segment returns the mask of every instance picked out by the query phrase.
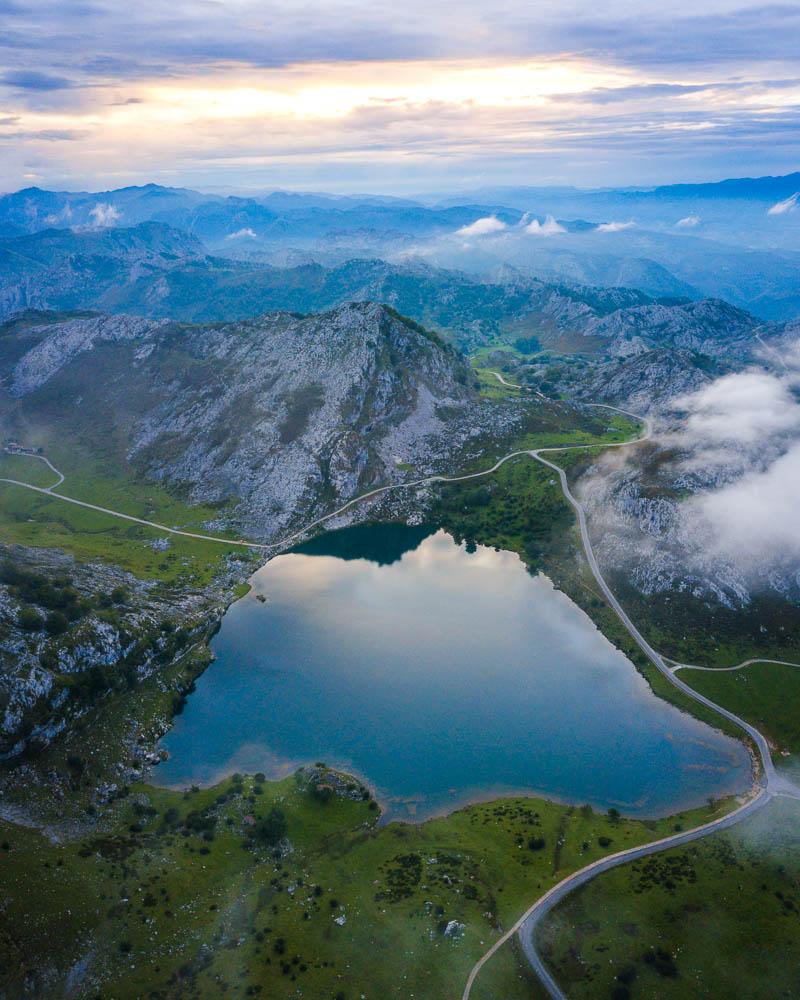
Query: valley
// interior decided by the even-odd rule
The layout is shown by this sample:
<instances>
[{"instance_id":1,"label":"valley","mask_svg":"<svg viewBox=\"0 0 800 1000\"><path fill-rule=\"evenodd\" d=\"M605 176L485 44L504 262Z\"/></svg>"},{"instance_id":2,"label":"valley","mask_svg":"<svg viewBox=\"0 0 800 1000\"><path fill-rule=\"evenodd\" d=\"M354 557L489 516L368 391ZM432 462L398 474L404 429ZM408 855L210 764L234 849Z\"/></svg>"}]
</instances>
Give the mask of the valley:
<instances>
[{"instance_id":1,"label":"valley","mask_svg":"<svg viewBox=\"0 0 800 1000\"><path fill-rule=\"evenodd\" d=\"M210 238L199 202L191 232L145 217L128 227L40 229L0 239L0 417L5 450L0 458L1 860L10 862L0 923L0 988L10 996L461 996L475 998L679 996L699 963L711 997L731 988L732 974L701 943L687 960L671 901L703 914L702 892L778 893L758 934L794 919L791 820L795 787L798 586L792 549L745 553L699 542L715 497L772 470L793 447L796 319L764 317L689 289L593 288L523 269L455 268L452 248L428 246L437 259L356 256L331 260L299 232L242 256ZM732 444L726 386L738 394L772 393L782 409L760 436ZM481 219L480 208L408 210L408 238L431 240ZM740 908L718 919L724 954L742 953ZM787 844L781 869L756 841L771 816ZM30 900L22 871L40 878L40 899ZM387 219L401 209L383 206L367 212ZM497 213L511 227L520 214Z\"/></svg>"}]
</instances>

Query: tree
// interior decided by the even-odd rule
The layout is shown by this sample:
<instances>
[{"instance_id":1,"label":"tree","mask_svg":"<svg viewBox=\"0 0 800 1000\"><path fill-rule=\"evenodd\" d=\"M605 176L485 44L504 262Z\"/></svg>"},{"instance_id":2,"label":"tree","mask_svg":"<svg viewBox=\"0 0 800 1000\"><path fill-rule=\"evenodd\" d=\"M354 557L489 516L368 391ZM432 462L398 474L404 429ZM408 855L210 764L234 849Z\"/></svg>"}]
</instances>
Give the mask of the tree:
<instances>
[{"instance_id":1,"label":"tree","mask_svg":"<svg viewBox=\"0 0 800 1000\"><path fill-rule=\"evenodd\" d=\"M285 836L287 828L287 823L285 815L279 807L273 805L267 814L257 821L253 829L253 837L259 842L268 846L276 846Z\"/></svg>"}]
</instances>

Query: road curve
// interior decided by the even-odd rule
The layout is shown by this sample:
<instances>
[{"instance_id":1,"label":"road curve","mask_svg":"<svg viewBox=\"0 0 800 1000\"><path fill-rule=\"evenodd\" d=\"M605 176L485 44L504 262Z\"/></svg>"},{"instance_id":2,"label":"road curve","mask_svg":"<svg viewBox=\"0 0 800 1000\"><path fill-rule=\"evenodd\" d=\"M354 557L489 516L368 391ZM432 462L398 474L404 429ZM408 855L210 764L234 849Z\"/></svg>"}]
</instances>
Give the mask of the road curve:
<instances>
[{"instance_id":1,"label":"road curve","mask_svg":"<svg viewBox=\"0 0 800 1000\"><path fill-rule=\"evenodd\" d=\"M553 1000L568 1000L544 964L534 945L534 934L537 926L552 909L571 892L603 872L646 856L683 845L730 827L760 809L770 801L772 793L763 787L757 794L735 810L718 819L695 828L602 858L565 878L537 900L516 925L523 951L531 966ZM508 937L514 933L513 928Z\"/></svg>"},{"instance_id":2,"label":"road curve","mask_svg":"<svg viewBox=\"0 0 800 1000\"><path fill-rule=\"evenodd\" d=\"M542 398L546 398L542 392L534 387L515 384L507 381L501 373L496 371L486 369L487 373L495 376L502 385L509 388L530 392Z\"/></svg>"},{"instance_id":3,"label":"road curve","mask_svg":"<svg viewBox=\"0 0 800 1000\"><path fill-rule=\"evenodd\" d=\"M661 655L648 642L627 614L608 585L598 565L589 536L584 509L569 488L565 471L553 462L543 457L543 453L561 450L556 448L533 450L530 455L558 474L564 495L577 514L582 543L589 566L606 599L638 646L659 671L676 687L693 700L718 713L746 732L758 749L761 765L768 783L775 774L767 742L761 733L743 719L697 692L675 675Z\"/></svg>"},{"instance_id":4,"label":"road curve","mask_svg":"<svg viewBox=\"0 0 800 1000\"><path fill-rule=\"evenodd\" d=\"M235 540L203 533L187 531L135 516L55 492L56 488L64 482L65 477L45 456L23 453L27 457L35 458L44 462L58 478L57 482L46 488L15 479L0 477L0 482L21 487L78 506L175 535L203 541L258 550L266 552L282 548L298 539L314 528L340 515L355 505L373 497L395 490L410 489L434 483L455 483L491 475L512 458L533 455L528 449L511 452L504 456L487 469L458 476L449 477L438 474L376 488L354 498L332 511L316 519L277 542L267 543L239 539ZM608 444L567 446L540 449L544 451L560 451L572 448L603 447L619 447L633 442L621 442ZM642 419L631 413L601 404L587 404L620 412L638 421ZM491 373L502 379L498 373Z\"/></svg>"},{"instance_id":5,"label":"road curve","mask_svg":"<svg viewBox=\"0 0 800 1000\"><path fill-rule=\"evenodd\" d=\"M56 488L63 483L65 478L63 474L52 464L48 458L41 454L37 454L29 452L22 452L13 450L5 449L5 454L22 457L35 459L42 462L53 472L57 479L51 486L46 488L46 492ZM9 480L0 480L1 481L11 481Z\"/></svg>"},{"instance_id":6,"label":"road curve","mask_svg":"<svg viewBox=\"0 0 800 1000\"><path fill-rule=\"evenodd\" d=\"M767 803L772 795L765 789L761 789L756 796L723 817L688 831L679 833L604 857L567 876L538 898L513 926L500 937L472 969L461 999L468 1000L474 981L482 968L497 951L518 932L523 950L535 973L554 1000L568 1000L544 965L533 944L533 931L541 919L570 892L605 871L638 858L684 844L735 824Z\"/></svg>"},{"instance_id":7,"label":"road curve","mask_svg":"<svg viewBox=\"0 0 800 1000\"><path fill-rule=\"evenodd\" d=\"M724 667L713 667L680 663L674 663L670 669L674 673L680 670L692 670L712 672L727 672L740 670L754 664L761 663L776 665L782 665L800 668L800 664L795 662L761 658L752 658L734 666Z\"/></svg>"},{"instance_id":8,"label":"road curve","mask_svg":"<svg viewBox=\"0 0 800 1000\"><path fill-rule=\"evenodd\" d=\"M760 778L761 787L757 794L734 811L719 819L673 836L608 856L568 876L533 903L508 932L496 941L471 970L462 995L462 1000L469 1000L471 989L480 970L498 949L515 934L519 933L522 948L533 969L553 1000L566 1000L566 996L545 966L535 949L534 934L536 926L545 914L571 891L604 871L640 857L692 841L727 828L766 804L774 794L800 797L800 789L787 779L776 773L766 739L757 729L733 713L696 691L678 678L662 656L651 646L626 613L607 583L597 562L589 535L585 511L570 490L565 470L543 456L547 453L559 452L587 446L538 448L529 452L532 457L558 474L563 494L575 511L578 521L583 548L591 571L608 602L638 646L664 677L684 694L735 724L747 734L756 746L762 771ZM610 446L617 447L641 442L651 436L652 426L649 420L625 410L605 404L589 404L624 414L645 423L645 432L639 439Z\"/></svg>"},{"instance_id":9,"label":"road curve","mask_svg":"<svg viewBox=\"0 0 800 1000\"><path fill-rule=\"evenodd\" d=\"M53 486L45 488L12 478L0 477L0 482L17 486L91 510L172 534L193 539L266 551L279 549L296 540L314 528L341 514L353 506L375 496L394 490L413 488L434 483L455 483L491 475L512 458L531 455L528 450L518 450L504 456L487 469L454 477L433 475L410 481L388 485L371 490L354 498L335 510L316 519L278 542L268 543L250 541L241 539L237 540L179 529L146 519L141 518L55 492L55 488L63 482L65 477L43 456L25 455L43 460L59 478Z\"/></svg>"}]
</instances>

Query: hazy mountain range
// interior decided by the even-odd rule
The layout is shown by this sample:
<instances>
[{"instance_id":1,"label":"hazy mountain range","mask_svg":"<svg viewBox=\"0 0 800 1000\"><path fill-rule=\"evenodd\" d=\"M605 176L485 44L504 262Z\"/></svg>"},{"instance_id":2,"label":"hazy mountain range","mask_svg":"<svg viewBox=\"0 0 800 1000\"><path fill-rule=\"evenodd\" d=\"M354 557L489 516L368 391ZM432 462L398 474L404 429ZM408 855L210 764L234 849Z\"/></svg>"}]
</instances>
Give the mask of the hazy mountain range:
<instances>
[{"instance_id":1,"label":"hazy mountain range","mask_svg":"<svg viewBox=\"0 0 800 1000\"><path fill-rule=\"evenodd\" d=\"M7 288L65 257L65 241L42 235L49 230L80 234L85 241L72 252L88 256L94 253L89 235L155 223L181 231L193 239L165 236L179 256L204 256L283 266L312 262L335 268L354 259L375 259L404 264L413 261L493 279L512 268L517 276L581 285L633 288L652 296L717 297L746 309L762 320L787 320L800 315L800 216L796 210L800 173L784 177L655 188L651 190L581 191L569 188L488 188L437 201L277 192L261 197L233 197L151 185L94 193L48 192L34 187L0 197L0 274L6 310L16 306ZM101 241L95 250L101 257L118 257L128 251ZM159 238L154 231L139 237L149 243ZM38 235L43 242L23 239ZM19 304L34 303L30 295Z\"/></svg>"}]
</instances>

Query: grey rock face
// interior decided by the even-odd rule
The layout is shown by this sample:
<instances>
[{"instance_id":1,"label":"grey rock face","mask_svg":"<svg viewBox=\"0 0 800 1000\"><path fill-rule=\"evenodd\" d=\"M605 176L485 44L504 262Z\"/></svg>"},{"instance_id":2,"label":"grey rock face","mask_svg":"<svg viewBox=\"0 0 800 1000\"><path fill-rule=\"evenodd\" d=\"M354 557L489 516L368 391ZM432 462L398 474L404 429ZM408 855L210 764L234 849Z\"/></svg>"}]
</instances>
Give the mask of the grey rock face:
<instances>
[{"instance_id":1,"label":"grey rock face","mask_svg":"<svg viewBox=\"0 0 800 1000\"><path fill-rule=\"evenodd\" d=\"M382 306L358 302L321 315L274 314L239 323L194 327L122 316L75 318L26 330L28 350L5 366L20 415L52 420L68 433L72 420L79 421L101 446L111 426L130 464L140 474L182 488L191 500L225 504L246 536L272 540L367 489L438 470L470 440L510 429L517 418L514 406L496 406L479 399L464 358L433 335Z\"/></svg>"}]
</instances>

